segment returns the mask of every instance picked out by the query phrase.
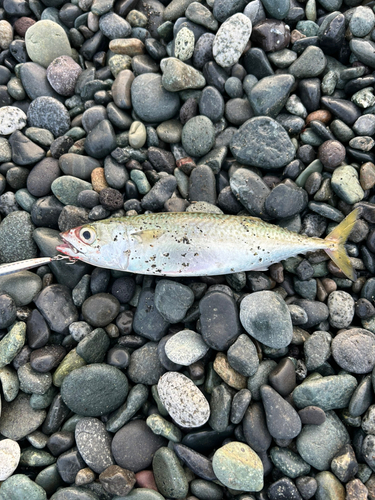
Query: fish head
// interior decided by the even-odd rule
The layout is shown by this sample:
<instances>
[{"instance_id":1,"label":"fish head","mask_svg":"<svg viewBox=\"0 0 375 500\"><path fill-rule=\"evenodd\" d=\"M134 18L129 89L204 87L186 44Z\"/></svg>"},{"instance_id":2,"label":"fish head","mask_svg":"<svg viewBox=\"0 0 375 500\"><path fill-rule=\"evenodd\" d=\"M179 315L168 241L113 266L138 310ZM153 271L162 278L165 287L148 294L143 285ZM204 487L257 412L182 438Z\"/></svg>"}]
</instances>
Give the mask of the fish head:
<instances>
[{"instance_id":1,"label":"fish head","mask_svg":"<svg viewBox=\"0 0 375 500\"><path fill-rule=\"evenodd\" d=\"M60 234L63 241L63 243L57 246L56 250L74 259L78 259L87 262L91 262L96 260L100 253L100 243L98 237L98 233L94 225L83 225Z\"/></svg>"}]
</instances>

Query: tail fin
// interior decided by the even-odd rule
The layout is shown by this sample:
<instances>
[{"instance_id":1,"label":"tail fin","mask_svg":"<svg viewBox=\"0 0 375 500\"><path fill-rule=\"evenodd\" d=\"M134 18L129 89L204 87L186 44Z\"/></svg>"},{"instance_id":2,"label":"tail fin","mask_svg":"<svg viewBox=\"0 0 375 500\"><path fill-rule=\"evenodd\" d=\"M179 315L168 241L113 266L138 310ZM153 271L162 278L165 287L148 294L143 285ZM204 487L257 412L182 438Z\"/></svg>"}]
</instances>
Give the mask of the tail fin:
<instances>
[{"instance_id":1,"label":"tail fin","mask_svg":"<svg viewBox=\"0 0 375 500\"><path fill-rule=\"evenodd\" d=\"M360 214L360 209L357 208L350 213L325 239L329 247L325 249L326 252L333 261L350 280L355 281L356 279L356 273L345 250L344 245L354 225Z\"/></svg>"}]
</instances>

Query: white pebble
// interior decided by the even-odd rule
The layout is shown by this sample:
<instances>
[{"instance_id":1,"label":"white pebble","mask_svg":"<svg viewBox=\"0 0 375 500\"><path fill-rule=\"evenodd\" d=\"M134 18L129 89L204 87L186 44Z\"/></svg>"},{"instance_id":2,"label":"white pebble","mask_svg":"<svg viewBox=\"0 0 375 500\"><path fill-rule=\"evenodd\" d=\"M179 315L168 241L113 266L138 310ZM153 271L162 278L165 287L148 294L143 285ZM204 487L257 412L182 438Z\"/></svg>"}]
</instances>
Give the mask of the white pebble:
<instances>
[{"instance_id":1,"label":"white pebble","mask_svg":"<svg viewBox=\"0 0 375 500\"><path fill-rule=\"evenodd\" d=\"M25 127L27 119L26 114L20 109L14 106L5 106L0 108L0 135L9 135L16 131L16 130L20 130Z\"/></svg>"},{"instance_id":2,"label":"white pebble","mask_svg":"<svg viewBox=\"0 0 375 500\"><path fill-rule=\"evenodd\" d=\"M21 451L19 446L17 442L11 439L5 439L0 442L0 481L4 481L13 474L19 464Z\"/></svg>"}]
</instances>

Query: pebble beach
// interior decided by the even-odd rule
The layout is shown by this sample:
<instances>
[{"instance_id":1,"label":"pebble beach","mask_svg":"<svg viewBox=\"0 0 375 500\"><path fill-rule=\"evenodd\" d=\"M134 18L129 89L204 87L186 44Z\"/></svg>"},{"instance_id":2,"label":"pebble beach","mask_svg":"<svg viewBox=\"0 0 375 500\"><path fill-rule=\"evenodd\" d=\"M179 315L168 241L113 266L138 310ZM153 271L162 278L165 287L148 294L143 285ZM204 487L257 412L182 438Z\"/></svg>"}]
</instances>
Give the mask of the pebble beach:
<instances>
[{"instance_id":1,"label":"pebble beach","mask_svg":"<svg viewBox=\"0 0 375 500\"><path fill-rule=\"evenodd\" d=\"M251 216L307 237L325 238L355 208L360 213L345 246L357 278L352 282L323 250L288 258L263 271L250 270L227 275L169 278L104 269L81 262L60 261L8 275L0 275L0 500L375 500L375 0L71 0L0 0L0 264L57 255L62 231L109 219L163 212L190 212Z\"/></svg>"}]
</instances>

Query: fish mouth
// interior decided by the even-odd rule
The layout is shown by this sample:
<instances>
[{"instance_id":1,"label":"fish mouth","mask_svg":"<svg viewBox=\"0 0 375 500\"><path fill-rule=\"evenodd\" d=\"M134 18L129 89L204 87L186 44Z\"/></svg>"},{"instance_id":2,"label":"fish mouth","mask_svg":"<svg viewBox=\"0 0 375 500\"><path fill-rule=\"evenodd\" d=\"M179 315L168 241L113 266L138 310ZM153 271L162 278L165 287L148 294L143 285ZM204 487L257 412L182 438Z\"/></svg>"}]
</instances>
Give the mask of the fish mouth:
<instances>
[{"instance_id":1,"label":"fish mouth","mask_svg":"<svg viewBox=\"0 0 375 500\"><path fill-rule=\"evenodd\" d=\"M61 236L63 240L63 243L56 246L56 250L61 253L70 257L73 257L78 258L79 251L62 235Z\"/></svg>"}]
</instances>

